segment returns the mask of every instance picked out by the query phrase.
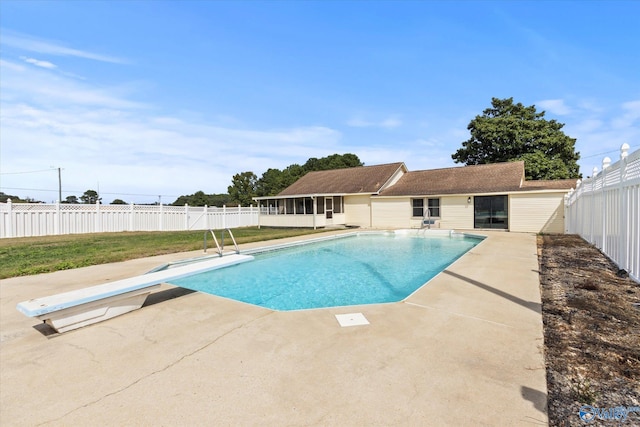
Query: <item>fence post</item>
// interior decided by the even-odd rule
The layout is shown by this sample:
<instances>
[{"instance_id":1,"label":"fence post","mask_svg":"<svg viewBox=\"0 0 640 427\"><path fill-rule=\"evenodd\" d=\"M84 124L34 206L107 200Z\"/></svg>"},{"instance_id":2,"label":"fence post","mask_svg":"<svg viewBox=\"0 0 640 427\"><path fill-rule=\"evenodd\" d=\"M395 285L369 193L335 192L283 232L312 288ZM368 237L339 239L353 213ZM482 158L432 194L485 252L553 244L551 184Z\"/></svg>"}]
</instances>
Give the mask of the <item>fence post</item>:
<instances>
[{"instance_id":1,"label":"fence post","mask_svg":"<svg viewBox=\"0 0 640 427\"><path fill-rule=\"evenodd\" d=\"M594 244L594 227L595 217L594 213L596 209L595 208L595 186L597 179L598 168L594 167L592 171L591 184L591 210L590 233L590 243Z\"/></svg>"},{"instance_id":2,"label":"fence post","mask_svg":"<svg viewBox=\"0 0 640 427\"><path fill-rule=\"evenodd\" d=\"M12 203L11 199L7 199L8 212L7 213L7 219L5 222L6 227L7 231L7 237L13 237L13 220Z\"/></svg>"},{"instance_id":3,"label":"fence post","mask_svg":"<svg viewBox=\"0 0 640 427\"><path fill-rule=\"evenodd\" d=\"M185 203L185 231L188 230L189 230L189 207L187 203Z\"/></svg>"},{"instance_id":4,"label":"fence post","mask_svg":"<svg viewBox=\"0 0 640 427\"><path fill-rule=\"evenodd\" d=\"M102 225L100 209L100 201L96 199L96 217L94 223L94 232L101 232L102 230Z\"/></svg>"},{"instance_id":5,"label":"fence post","mask_svg":"<svg viewBox=\"0 0 640 427\"><path fill-rule=\"evenodd\" d=\"M163 228L163 215L164 217L163 205L161 201L160 200L159 207L159 231L164 231Z\"/></svg>"},{"instance_id":6,"label":"fence post","mask_svg":"<svg viewBox=\"0 0 640 427\"><path fill-rule=\"evenodd\" d=\"M223 205L223 224L222 228L225 229L226 227L226 205Z\"/></svg>"},{"instance_id":7,"label":"fence post","mask_svg":"<svg viewBox=\"0 0 640 427\"><path fill-rule=\"evenodd\" d=\"M607 200L605 188L606 184L606 176L612 160L608 157L604 157L602 164L602 186L601 190L602 204L601 202L602 208L602 251L606 253L607 243Z\"/></svg>"},{"instance_id":8,"label":"fence post","mask_svg":"<svg viewBox=\"0 0 640 427\"><path fill-rule=\"evenodd\" d=\"M134 206L134 202L130 203L129 220L129 230L130 232L135 231L134 228L134 223L135 225L134 219L135 211Z\"/></svg>"},{"instance_id":9,"label":"fence post","mask_svg":"<svg viewBox=\"0 0 640 427\"><path fill-rule=\"evenodd\" d=\"M211 228L209 225L209 218L208 211L208 207L205 203L204 208L205 228L205 230L209 230Z\"/></svg>"},{"instance_id":10,"label":"fence post","mask_svg":"<svg viewBox=\"0 0 640 427\"><path fill-rule=\"evenodd\" d=\"M620 237L619 242L620 248L618 264L620 268L629 271L629 266L628 247L630 242L629 229L630 219L628 209L628 193L625 189L625 183L627 176L627 161L628 151L630 147L626 142L620 147L620 166L619 181L620 203L619 222L620 220Z\"/></svg>"},{"instance_id":11,"label":"fence post","mask_svg":"<svg viewBox=\"0 0 640 427\"><path fill-rule=\"evenodd\" d=\"M54 223L54 235L60 235L61 233L61 225L62 221L61 214L61 202L59 199L56 203L56 207Z\"/></svg>"}]
</instances>

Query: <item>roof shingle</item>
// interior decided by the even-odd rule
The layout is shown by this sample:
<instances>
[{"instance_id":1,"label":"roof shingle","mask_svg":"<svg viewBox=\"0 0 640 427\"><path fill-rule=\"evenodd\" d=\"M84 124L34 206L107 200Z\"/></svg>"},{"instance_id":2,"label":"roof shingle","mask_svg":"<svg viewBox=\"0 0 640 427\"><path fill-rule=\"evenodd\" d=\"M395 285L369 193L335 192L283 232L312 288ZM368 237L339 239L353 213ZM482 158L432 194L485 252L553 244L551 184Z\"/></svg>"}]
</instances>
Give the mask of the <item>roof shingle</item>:
<instances>
[{"instance_id":1,"label":"roof shingle","mask_svg":"<svg viewBox=\"0 0 640 427\"><path fill-rule=\"evenodd\" d=\"M524 162L520 161L510 162L427 170L408 172L394 185L381 192L380 196L432 195L442 194L491 193L498 192L517 191L521 189L521 184L524 179Z\"/></svg>"},{"instance_id":2,"label":"roof shingle","mask_svg":"<svg viewBox=\"0 0 640 427\"><path fill-rule=\"evenodd\" d=\"M278 194L278 197L283 196L307 195L316 194L355 194L362 193L373 194L378 192L383 187L399 168L404 167L404 163L399 162L387 164L321 171L309 172Z\"/></svg>"}]
</instances>

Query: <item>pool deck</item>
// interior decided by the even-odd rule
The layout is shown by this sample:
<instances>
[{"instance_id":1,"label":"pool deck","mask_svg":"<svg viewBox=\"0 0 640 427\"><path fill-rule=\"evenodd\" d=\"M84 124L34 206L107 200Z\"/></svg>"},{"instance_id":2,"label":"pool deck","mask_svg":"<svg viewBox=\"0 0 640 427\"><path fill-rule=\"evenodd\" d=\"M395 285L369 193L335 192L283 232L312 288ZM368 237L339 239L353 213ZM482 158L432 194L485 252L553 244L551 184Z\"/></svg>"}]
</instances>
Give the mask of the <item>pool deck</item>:
<instances>
[{"instance_id":1,"label":"pool deck","mask_svg":"<svg viewBox=\"0 0 640 427\"><path fill-rule=\"evenodd\" d=\"M49 328L15 310L21 301L142 274L165 262L195 256L195 252L162 256L0 281L0 426L82 426L267 425L272 426L324 425L347 426L374 425L488 425L547 425L545 373L540 295L535 235L517 233L481 232L489 237L403 302L290 312L278 312L197 292L188 292L165 284L141 310L67 333L48 335ZM335 314L362 313L371 324L341 328Z\"/></svg>"}]
</instances>

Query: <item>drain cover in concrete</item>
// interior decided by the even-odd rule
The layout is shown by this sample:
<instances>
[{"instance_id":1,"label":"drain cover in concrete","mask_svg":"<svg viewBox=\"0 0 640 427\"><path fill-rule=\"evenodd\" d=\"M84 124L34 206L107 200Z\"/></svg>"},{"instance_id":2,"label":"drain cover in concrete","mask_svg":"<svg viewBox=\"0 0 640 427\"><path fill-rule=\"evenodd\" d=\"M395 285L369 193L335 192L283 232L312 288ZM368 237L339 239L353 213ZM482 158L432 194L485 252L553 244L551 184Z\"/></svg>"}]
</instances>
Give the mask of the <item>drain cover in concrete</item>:
<instances>
[{"instance_id":1,"label":"drain cover in concrete","mask_svg":"<svg viewBox=\"0 0 640 427\"><path fill-rule=\"evenodd\" d=\"M362 313L352 313L350 314L345 314L335 315L335 316L339 323L342 327L353 326L364 325L368 325L369 323Z\"/></svg>"}]
</instances>

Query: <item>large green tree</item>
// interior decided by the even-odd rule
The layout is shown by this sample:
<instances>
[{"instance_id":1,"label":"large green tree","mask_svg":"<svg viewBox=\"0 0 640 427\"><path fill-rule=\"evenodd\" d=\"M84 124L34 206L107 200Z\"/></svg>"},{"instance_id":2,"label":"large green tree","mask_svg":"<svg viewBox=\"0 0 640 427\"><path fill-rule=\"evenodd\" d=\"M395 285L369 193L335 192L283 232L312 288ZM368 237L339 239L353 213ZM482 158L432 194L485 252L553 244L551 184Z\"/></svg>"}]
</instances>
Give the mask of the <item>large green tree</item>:
<instances>
[{"instance_id":1,"label":"large green tree","mask_svg":"<svg viewBox=\"0 0 640 427\"><path fill-rule=\"evenodd\" d=\"M534 105L526 107L521 103L514 103L512 98L502 99L492 98L492 107L484 110L482 115L476 116L467 126L472 138L462 143L462 147L451 156L455 162L473 165L521 160L525 162L525 175L527 179L549 179L580 178L578 162L580 155L575 150L575 139L568 136L561 130L565 124L544 118L545 111L537 112Z\"/></svg>"},{"instance_id":2,"label":"large green tree","mask_svg":"<svg viewBox=\"0 0 640 427\"><path fill-rule=\"evenodd\" d=\"M235 174L232 179L232 184L228 188L228 192L230 197L233 202L237 202L241 206L248 206L254 203L252 198L256 196L256 188L257 176L251 171Z\"/></svg>"}]
</instances>

